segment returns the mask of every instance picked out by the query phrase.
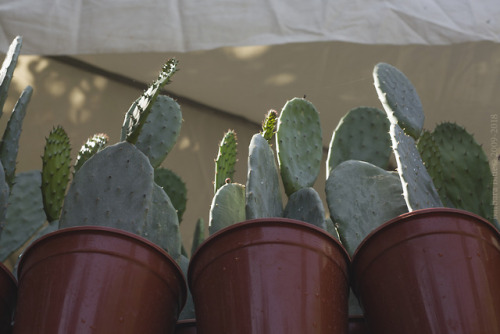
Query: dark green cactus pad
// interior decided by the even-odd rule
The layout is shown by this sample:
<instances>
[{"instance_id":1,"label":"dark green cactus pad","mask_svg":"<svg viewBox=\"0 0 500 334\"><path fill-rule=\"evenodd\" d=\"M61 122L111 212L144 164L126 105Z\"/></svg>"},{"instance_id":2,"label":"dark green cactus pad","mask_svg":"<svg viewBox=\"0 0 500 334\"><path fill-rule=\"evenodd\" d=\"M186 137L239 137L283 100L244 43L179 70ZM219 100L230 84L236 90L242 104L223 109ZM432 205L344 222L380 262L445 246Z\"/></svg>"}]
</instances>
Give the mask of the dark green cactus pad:
<instances>
[{"instance_id":1,"label":"dark green cactus pad","mask_svg":"<svg viewBox=\"0 0 500 334\"><path fill-rule=\"evenodd\" d=\"M322 143L322 135L320 123L319 114L311 102L301 98L294 98L286 103L281 112L278 122L276 137L278 158L279 166L286 194L289 196L294 192L302 188L308 187L312 187L319 174L323 150Z\"/></svg>"},{"instance_id":2,"label":"dark green cactus pad","mask_svg":"<svg viewBox=\"0 0 500 334\"><path fill-rule=\"evenodd\" d=\"M0 241L0 259L2 262L27 242L44 223L47 219L43 207L43 201L40 189L42 180L40 171L31 171L17 174L9 198L9 202L6 213L6 223Z\"/></svg>"},{"instance_id":3,"label":"dark green cactus pad","mask_svg":"<svg viewBox=\"0 0 500 334\"><path fill-rule=\"evenodd\" d=\"M175 144L180 134L182 123L182 114L181 109L178 103L170 97L163 95L159 95L153 104L135 144L150 160L151 164L155 168L159 167Z\"/></svg>"},{"instance_id":4,"label":"dark green cactus pad","mask_svg":"<svg viewBox=\"0 0 500 334\"><path fill-rule=\"evenodd\" d=\"M332 170L326 182L326 198L331 217L337 226L341 241L351 256L364 238L377 227L389 220L408 211L402 194L403 192L400 179L396 173L387 171L369 163L355 160L349 160L342 163Z\"/></svg>"},{"instance_id":5,"label":"dark green cactus pad","mask_svg":"<svg viewBox=\"0 0 500 334\"><path fill-rule=\"evenodd\" d=\"M174 207L177 211L178 221L181 222L184 213L186 209L187 201L187 190L186 185L182 179L175 173L169 169L160 167L155 169L154 173L154 177L155 183L162 187L170 199Z\"/></svg>"},{"instance_id":6,"label":"dark green cactus pad","mask_svg":"<svg viewBox=\"0 0 500 334\"><path fill-rule=\"evenodd\" d=\"M331 138L327 159L327 178L330 171L343 161L352 160L357 160L369 162L384 169L388 167L390 157L392 153L391 141L389 133L390 123L385 112L381 111L380 109L368 107L359 107L349 111L340 121Z\"/></svg>"},{"instance_id":7,"label":"dark green cactus pad","mask_svg":"<svg viewBox=\"0 0 500 334\"><path fill-rule=\"evenodd\" d=\"M417 143L417 148L419 152L423 162L428 172L431 177L435 187L437 191L444 206L449 207L454 207L451 201L439 190L443 188L444 177L444 173L442 164L441 159L441 155L439 147L435 141L434 137L431 132L424 130Z\"/></svg>"},{"instance_id":8,"label":"dark green cactus pad","mask_svg":"<svg viewBox=\"0 0 500 334\"><path fill-rule=\"evenodd\" d=\"M172 204L168 196L162 188L155 183L153 186L153 194L151 203L148 206L148 214L145 223L141 226L139 226L139 235L143 236L166 250L176 261L181 257L182 242L179 227L179 223L176 210Z\"/></svg>"},{"instance_id":9,"label":"dark green cactus pad","mask_svg":"<svg viewBox=\"0 0 500 334\"><path fill-rule=\"evenodd\" d=\"M235 171L235 167L237 160L237 138L236 133L232 130L228 130L224 135L222 140L219 145L219 148L217 156L215 160L215 171L214 190L215 194L219 188L225 184L227 179L233 181Z\"/></svg>"},{"instance_id":10,"label":"dark green cactus pad","mask_svg":"<svg viewBox=\"0 0 500 334\"><path fill-rule=\"evenodd\" d=\"M261 135L269 142L271 141L273 137L276 132L276 128L278 117L278 113L274 110L270 110L266 116L266 117L263 123L262 128Z\"/></svg>"},{"instance_id":11,"label":"dark green cactus pad","mask_svg":"<svg viewBox=\"0 0 500 334\"><path fill-rule=\"evenodd\" d=\"M2 114L4 105L7 98L10 85L20 52L22 44L22 37L17 36L10 45L1 67L0 70L0 117Z\"/></svg>"},{"instance_id":12,"label":"dark green cactus pad","mask_svg":"<svg viewBox=\"0 0 500 334\"><path fill-rule=\"evenodd\" d=\"M100 133L102 134L96 134L91 137L87 139L86 143L81 147L77 156L75 164L73 169L75 173L80 169L83 164L95 154L103 149L107 144L110 138L106 134Z\"/></svg>"},{"instance_id":13,"label":"dark green cactus pad","mask_svg":"<svg viewBox=\"0 0 500 334\"><path fill-rule=\"evenodd\" d=\"M125 141L114 145L106 147L87 161L74 176L65 199L60 220L60 227L93 225L113 227L129 231L146 237L144 225L153 200L154 182L154 173L147 157L133 145ZM152 231L149 236L155 237L156 232Z\"/></svg>"},{"instance_id":14,"label":"dark green cactus pad","mask_svg":"<svg viewBox=\"0 0 500 334\"><path fill-rule=\"evenodd\" d=\"M150 112L153 104L154 104L162 88L168 83L169 83L171 78L177 70L178 61L172 58L164 65L157 80L149 86L149 87L134 103L126 114L122 129L125 134L125 140L133 144L137 142L139 135Z\"/></svg>"},{"instance_id":15,"label":"dark green cactus pad","mask_svg":"<svg viewBox=\"0 0 500 334\"><path fill-rule=\"evenodd\" d=\"M412 84L406 76L394 66L384 63L380 63L375 66L373 71L374 83L379 99L388 115L392 119L396 119L400 127L409 135L416 139L419 137L422 131L425 117L420 99Z\"/></svg>"},{"instance_id":16,"label":"dark green cactus pad","mask_svg":"<svg viewBox=\"0 0 500 334\"><path fill-rule=\"evenodd\" d=\"M325 217L325 212L321 198L314 188L307 187L298 190L290 196L284 211L284 217L298 220L306 222L326 230Z\"/></svg>"},{"instance_id":17,"label":"dark green cactus pad","mask_svg":"<svg viewBox=\"0 0 500 334\"><path fill-rule=\"evenodd\" d=\"M434 169L430 169L429 173L434 178L442 179L437 189L441 197L449 201L449 206L469 211L477 214L489 220L493 220L493 178L488 159L486 154L481 146L475 140L472 134L468 133L465 128L453 123L441 123L432 131L432 136L439 150L439 161L442 172L436 175Z\"/></svg>"},{"instance_id":18,"label":"dark green cactus pad","mask_svg":"<svg viewBox=\"0 0 500 334\"><path fill-rule=\"evenodd\" d=\"M191 255L193 254L205 239L205 224L203 218L199 218L197 221L193 235L192 245L191 250Z\"/></svg>"},{"instance_id":19,"label":"dark green cactus pad","mask_svg":"<svg viewBox=\"0 0 500 334\"><path fill-rule=\"evenodd\" d=\"M42 160L43 164L42 169L42 192L44 207L48 221L58 220L69 180L71 160L70 154L71 148L68 136L62 127L55 127L46 139L46 143Z\"/></svg>"},{"instance_id":20,"label":"dark green cactus pad","mask_svg":"<svg viewBox=\"0 0 500 334\"><path fill-rule=\"evenodd\" d=\"M246 218L250 219L274 217L282 217L283 213L283 206L279 181L279 175L274 154L266 139L260 134L255 134L252 138L249 147L246 192Z\"/></svg>"},{"instance_id":21,"label":"dark green cactus pad","mask_svg":"<svg viewBox=\"0 0 500 334\"><path fill-rule=\"evenodd\" d=\"M32 87L27 86L23 91L15 106L5 129L0 146L0 161L1 161L5 171L5 177L8 184L12 186L15 177L15 173L17 162L17 158L19 147L19 141L22 129L22 124L26 114L28 104L31 98L33 91Z\"/></svg>"},{"instance_id":22,"label":"dark green cactus pad","mask_svg":"<svg viewBox=\"0 0 500 334\"><path fill-rule=\"evenodd\" d=\"M400 176L403 187L403 192L409 211L420 209L436 207L442 207L443 205L440 199L439 195L427 170L423 163L413 138L405 134L401 128L397 124L393 123L390 130L393 148L398 168L398 172Z\"/></svg>"},{"instance_id":23,"label":"dark green cactus pad","mask_svg":"<svg viewBox=\"0 0 500 334\"><path fill-rule=\"evenodd\" d=\"M211 235L220 230L235 223L243 221L246 219L245 212L245 186L237 183L227 183L218 190L213 199L210 210L209 221L209 234Z\"/></svg>"},{"instance_id":24,"label":"dark green cactus pad","mask_svg":"<svg viewBox=\"0 0 500 334\"><path fill-rule=\"evenodd\" d=\"M190 289L188 289L186 302L178 318L178 320L196 319L194 303L192 295ZM178 261L177 262L182 271L185 278L187 278L189 265L189 259L185 256L181 256L180 260Z\"/></svg>"}]
</instances>

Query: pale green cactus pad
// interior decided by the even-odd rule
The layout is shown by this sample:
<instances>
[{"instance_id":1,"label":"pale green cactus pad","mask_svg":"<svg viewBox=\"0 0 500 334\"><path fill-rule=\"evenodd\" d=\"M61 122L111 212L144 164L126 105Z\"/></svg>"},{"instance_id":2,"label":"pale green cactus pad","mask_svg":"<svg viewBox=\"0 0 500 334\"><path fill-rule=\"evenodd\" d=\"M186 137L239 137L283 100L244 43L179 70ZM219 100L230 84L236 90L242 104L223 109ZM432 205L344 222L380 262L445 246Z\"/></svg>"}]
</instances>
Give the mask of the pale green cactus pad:
<instances>
[{"instance_id":1,"label":"pale green cactus pad","mask_svg":"<svg viewBox=\"0 0 500 334\"><path fill-rule=\"evenodd\" d=\"M215 160L215 168L214 193L216 193L219 188L225 184L228 178L232 183L234 180L235 167L237 160L237 138L235 130L228 130L224 135L222 140L219 145L219 148L217 156Z\"/></svg>"},{"instance_id":2,"label":"pale green cactus pad","mask_svg":"<svg viewBox=\"0 0 500 334\"><path fill-rule=\"evenodd\" d=\"M266 139L260 134L255 134L252 138L249 147L249 151L246 190L246 218L250 219L274 217L281 217L283 214L283 207L279 179L279 173L275 161L275 157L273 152Z\"/></svg>"},{"instance_id":3,"label":"pale green cactus pad","mask_svg":"<svg viewBox=\"0 0 500 334\"><path fill-rule=\"evenodd\" d=\"M321 198L314 188L306 187L294 192L289 198L284 211L284 217L298 220L312 224L326 230L325 217L325 212Z\"/></svg>"},{"instance_id":4,"label":"pale green cactus pad","mask_svg":"<svg viewBox=\"0 0 500 334\"><path fill-rule=\"evenodd\" d=\"M357 160L369 162L384 169L388 167L390 155L392 154L391 141L389 133L390 123L385 112L379 109L370 107L359 107L351 110L340 120L331 138L327 159L327 178L330 171L343 161L352 160Z\"/></svg>"},{"instance_id":5,"label":"pale green cactus pad","mask_svg":"<svg viewBox=\"0 0 500 334\"><path fill-rule=\"evenodd\" d=\"M220 230L235 223L243 221L246 219L245 210L245 186L237 183L229 183L219 188L213 199L211 206L209 218L209 234L211 235Z\"/></svg>"},{"instance_id":6,"label":"pale green cactus pad","mask_svg":"<svg viewBox=\"0 0 500 334\"><path fill-rule=\"evenodd\" d=\"M331 217L337 225L339 235L343 244L351 256L364 238L377 227L389 220L408 211L402 193L401 181L396 173L386 171L376 166L366 162L354 160L349 160L342 163L332 170L326 182L326 198Z\"/></svg>"},{"instance_id":7,"label":"pale green cactus pad","mask_svg":"<svg viewBox=\"0 0 500 334\"><path fill-rule=\"evenodd\" d=\"M421 102L419 97L411 82L403 73L393 66L385 63L380 63L375 66L373 71L374 83L379 99L392 122L396 121L404 131L415 139L419 137L423 129L424 121L424 115Z\"/></svg>"},{"instance_id":8,"label":"pale green cactus pad","mask_svg":"<svg viewBox=\"0 0 500 334\"><path fill-rule=\"evenodd\" d=\"M401 128L397 124L393 123L390 130L393 148L398 168L398 172L400 176L403 187L403 192L409 211L420 209L436 207L442 207L443 205L438 193L428 172L423 163L413 138L405 134Z\"/></svg>"},{"instance_id":9,"label":"pale green cactus pad","mask_svg":"<svg viewBox=\"0 0 500 334\"><path fill-rule=\"evenodd\" d=\"M20 52L22 44L22 37L17 36L10 45L4 60L0 69L0 117L2 114L4 105L7 98L8 92L10 85Z\"/></svg>"}]
</instances>

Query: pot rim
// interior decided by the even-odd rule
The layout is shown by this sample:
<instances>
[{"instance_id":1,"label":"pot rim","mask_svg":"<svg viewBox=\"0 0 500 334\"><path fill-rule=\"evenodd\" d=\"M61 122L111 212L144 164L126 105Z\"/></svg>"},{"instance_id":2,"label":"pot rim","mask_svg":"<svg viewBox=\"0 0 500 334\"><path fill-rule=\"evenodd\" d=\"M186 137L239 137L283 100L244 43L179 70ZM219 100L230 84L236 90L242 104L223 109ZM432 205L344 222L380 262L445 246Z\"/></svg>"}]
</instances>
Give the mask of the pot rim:
<instances>
[{"instance_id":1,"label":"pot rim","mask_svg":"<svg viewBox=\"0 0 500 334\"><path fill-rule=\"evenodd\" d=\"M298 225L315 231L315 232L323 235L334 241L340 248L349 264L351 262L351 258L342 243L325 230L321 228L310 223L294 219L278 217L270 217L268 218L257 218L241 221L230 225L218 231L204 240L198 247L195 252L191 255L191 259L195 258L196 254L199 253L200 249L204 248L206 244L214 242L213 240L218 239L220 235L232 230L246 227L249 225L268 225L268 223L275 225L281 224L286 225Z\"/></svg>"},{"instance_id":2,"label":"pot rim","mask_svg":"<svg viewBox=\"0 0 500 334\"><path fill-rule=\"evenodd\" d=\"M421 216L432 215L437 213L441 214L456 215L463 215L471 217L478 220L482 222L497 235L497 237L500 241L500 231L490 222L484 218L474 213L461 209L452 208L446 207L435 207L433 208L429 208L419 209L402 214L391 219L370 232L362 241L358 246L353 254L352 258L351 267L354 267L354 263L358 255L361 251L364 246L374 235L379 233L383 230L389 229L394 225L402 221L408 220L416 216Z\"/></svg>"},{"instance_id":3,"label":"pot rim","mask_svg":"<svg viewBox=\"0 0 500 334\"><path fill-rule=\"evenodd\" d=\"M112 227L92 225L86 225L84 226L78 226L63 228L46 234L35 240L22 252L17 271L18 278L22 271L23 263L22 258L31 252L39 244L56 235L63 234L78 234L81 232L103 232L111 235L116 234L120 235L126 238L141 242L148 247L161 254L161 256L166 257L169 261L177 270L183 291L180 296L187 295L187 283L182 270L179 265L164 249L147 239L134 233L124 230ZM184 306L187 298L183 298L184 302L180 309L181 311Z\"/></svg>"}]
</instances>

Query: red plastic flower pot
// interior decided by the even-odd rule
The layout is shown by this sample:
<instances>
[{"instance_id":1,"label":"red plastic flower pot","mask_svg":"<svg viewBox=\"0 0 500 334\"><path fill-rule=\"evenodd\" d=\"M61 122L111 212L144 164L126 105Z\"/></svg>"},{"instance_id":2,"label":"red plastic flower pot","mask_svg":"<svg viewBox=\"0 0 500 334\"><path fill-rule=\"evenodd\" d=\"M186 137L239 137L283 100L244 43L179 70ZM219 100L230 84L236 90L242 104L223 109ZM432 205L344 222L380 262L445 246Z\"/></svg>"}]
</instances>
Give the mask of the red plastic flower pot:
<instances>
[{"instance_id":1,"label":"red plastic flower pot","mask_svg":"<svg viewBox=\"0 0 500 334\"><path fill-rule=\"evenodd\" d=\"M185 301L187 290L185 280L179 267L164 250L145 239L124 231L102 227L75 227L60 230L47 235L34 242L26 251L21 260L18 268L19 288L14 327L14 334L33 333L48 334L111 333L174 333L175 323Z\"/></svg>"},{"instance_id":2,"label":"red plastic flower pot","mask_svg":"<svg viewBox=\"0 0 500 334\"><path fill-rule=\"evenodd\" d=\"M10 333L13 313L15 307L17 292L17 282L13 275L1 262L0 265L0 333Z\"/></svg>"},{"instance_id":3,"label":"red plastic flower pot","mask_svg":"<svg viewBox=\"0 0 500 334\"><path fill-rule=\"evenodd\" d=\"M466 211L444 208L434 208L415 211L401 216L385 224L369 235L355 252L352 263L353 287L364 309L370 333L441 334L451 333L476 334L500 333L500 233L493 225L480 217Z\"/></svg>"},{"instance_id":4,"label":"red plastic flower pot","mask_svg":"<svg viewBox=\"0 0 500 334\"><path fill-rule=\"evenodd\" d=\"M194 299L197 321L197 330L199 334L248 333L271 334L288 333L323 333L334 334L347 332L348 324L348 308L347 304L349 288L348 267L350 262L348 254L338 241L324 231L310 224L294 220L275 218L266 218L241 222L224 229L208 238L198 249L191 259L188 276L189 285Z\"/></svg>"},{"instance_id":5,"label":"red plastic flower pot","mask_svg":"<svg viewBox=\"0 0 500 334\"><path fill-rule=\"evenodd\" d=\"M364 316L349 316L348 334L368 334L370 333L367 326Z\"/></svg>"}]
</instances>

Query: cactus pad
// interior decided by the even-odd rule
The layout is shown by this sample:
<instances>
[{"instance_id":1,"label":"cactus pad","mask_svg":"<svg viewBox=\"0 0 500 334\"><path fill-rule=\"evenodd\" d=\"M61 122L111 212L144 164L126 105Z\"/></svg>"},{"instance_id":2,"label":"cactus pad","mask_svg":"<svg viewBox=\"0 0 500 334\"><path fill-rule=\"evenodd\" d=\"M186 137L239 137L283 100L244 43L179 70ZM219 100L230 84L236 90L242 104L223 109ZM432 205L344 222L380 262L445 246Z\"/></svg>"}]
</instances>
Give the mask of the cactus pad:
<instances>
[{"instance_id":1,"label":"cactus pad","mask_svg":"<svg viewBox=\"0 0 500 334\"><path fill-rule=\"evenodd\" d=\"M301 98L294 98L286 103L281 112L278 122L276 137L278 158L281 175L285 189L286 194L289 196L294 192L302 188L308 187L312 187L318 176L320 170L323 151L322 142L322 135L318 111L315 108L309 101Z\"/></svg>"},{"instance_id":2,"label":"cactus pad","mask_svg":"<svg viewBox=\"0 0 500 334\"><path fill-rule=\"evenodd\" d=\"M163 95L159 95L153 104L135 144L150 160L152 167L157 168L162 163L175 144L180 133L182 122L182 113L179 104L171 98Z\"/></svg>"},{"instance_id":3,"label":"cactus pad","mask_svg":"<svg viewBox=\"0 0 500 334\"><path fill-rule=\"evenodd\" d=\"M7 98L8 92L10 85L20 52L22 44L22 37L17 36L10 45L5 58L0 69L0 115L1 117L5 102Z\"/></svg>"},{"instance_id":4,"label":"cactus pad","mask_svg":"<svg viewBox=\"0 0 500 334\"><path fill-rule=\"evenodd\" d=\"M266 117L263 123L262 128L261 135L269 142L271 141L273 137L276 132L276 126L278 118L278 115L276 111L271 109L266 116Z\"/></svg>"},{"instance_id":5,"label":"cactus pad","mask_svg":"<svg viewBox=\"0 0 500 334\"><path fill-rule=\"evenodd\" d=\"M178 61L176 59L172 58L164 65L157 80L149 86L149 87L132 105L132 106L126 114L122 129L122 133L124 133L125 140L134 144L136 143L143 126L151 110L152 106L156 100L161 89L168 83L169 83L171 78L177 70Z\"/></svg>"},{"instance_id":6,"label":"cactus pad","mask_svg":"<svg viewBox=\"0 0 500 334\"><path fill-rule=\"evenodd\" d=\"M186 209L187 199L187 189L185 184L183 180L176 174L172 171L168 169L159 167L155 169L154 173L154 177L155 183L162 187L170 199L172 204L177 211L177 213L179 224L182 220L182 217Z\"/></svg>"},{"instance_id":7,"label":"cactus pad","mask_svg":"<svg viewBox=\"0 0 500 334\"><path fill-rule=\"evenodd\" d=\"M100 133L102 134L97 134L87 139L86 143L81 147L77 156L76 161L74 167L74 172L77 172L83 164L95 154L103 149L107 144L110 138L106 134Z\"/></svg>"},{"instance_id":8,"label":"cactus pad","mask_svg":"<svg viewBox=\"0 0 500 334\"><path fill-rule=\"evenodd\" d=\"M209 234L211 235L220 230L235 223L240 222L245 220L245 186L235 183L227 183L218 190L213 199L211 206L209 218Z\"/></svg>"},{"instance_id":9,"label":"cactus pad","mask_svg":"<svg viewBox=\"0 0 500 334\"><path fill-rule=\"evenodd\" d=\"M373 71L374 83L379 98L392 123L396 120L400 127L409 135L416 139L421 135L424 123L424 115L421 102L412 84L409 80L403 73L393 66L385 63L380 63L375 66Z\"/></svg>"},{"instance_id":10,"label":"cactus pad","mask_svg":"<svg viewBox=\"0 0 500 334\"><path fill-rule=\"evenodd\" d=\"M323 229L326 230L325 216L325 212L321 198L314 188L306 187L294 192L289 198L284 211L284 217L298 220L310 223Z\"/></svg>"},{"instance_id":11,"label":"cactus pad","mask_svg":"<svg viewBox=\"0 0 500 334\"><path fill-rule=\"evenodd\" d=\"M199 218L196 223L195 229L193 235L192 245L191 250L191 255L194 254L197 249L205 239L205 224L203 218Z\"/></svg>"},{"instance_id":12,"label":"cactus pad","mask_svg":"<svg viewBox=\"0 0 500 334\"><path fill-rule=\"evenodd\" d=\"M6 214L6 223L0 241L0 261L4 261L9 255L17 250L43 225L46 220L46 216L43 207L42 195L40 189L42 180L40 171L31 171L17 174L9 198Z\"/></svg>"},{"instance_id":13,"label":"cactus pad","mask_svg":"<svg viewBox=\"0 0 500 334\"><path fill-rule=\"evenodd\" d=\"M246 218L251 219L271 217L281 217L283 213L283 207L279 181L279 177L274 154L266 139L260 134L255 134L252 138L249 147L248 168L246 190Z\"/></svg>"},{"instance_id":14,"label":"cactus pad","mask_svg":"<svg viewBox=\"0 0 500 334\"><path fill-rule=\"evenodd\" d=\"M340 121L332 136L327 159L327 178L330 171L343 161L352 160L359 160L369 162L384 169L388 167L390 157L392 153L391 145L391 141L389 133L390 123L387 117L386 113L376 108L366 107L359 107L349 111Z\"/></svg>"},{"instance_id":15,"label":"cactus pad","mask_svg":"<svg viewBox=\"0 0 500 334\"><path fill-rule=\"evenodd\" d=\"M349 160L342 163L332 170L326 182L326 198L331 217L336 224L342 242L351 256L364 238L374 229L389 220L408 211L402 193L401 181L396 173L386 171L376 166L366 162L354 160Z\"/></svg>"},{"instance_id":16,"label":"cactus pad","mask_svg":"<svg viewBox=\"0 0 500 334\"><path fill-rule=\"evenodd\" d=\"M232 130L228 130L224 135L223 139L220 143L218 153L215 162L215 170L214 191L215 194L219 188L225 184L227 179L233 180L234 175L235 171L235 167L237 160L237 138L236 133Z\"/></svg>"},{"instance_id":17,"label":"cactus pad","mask_svg":"<svg viewBox=\"0 0 500 334\"><path fill-rule=\"evenodd\" d=\"M22 129L22 124L27 111L27 107L32 95L33 91L32 87L27 86L23 91L12 112L3 135L0 145L0 159L5 170L5 177L8 184L12 186L15 176L15 172L19 147L19 141Z\"/></svg>"},{"instance_id":18,"label":"cactus pad","mask_svg":"<svg viewBox=\"0 0 500 334\"><path fill-rule=\"evenodd\" d=\"M397 124L393 123L390 130L393 148L397 163L399 173L403 187L403 192L409 211L420 209L436 207L442 207L443 205L431 178L426 168L423 163L413 138L405 134L401 128Z\"/></svg>"},{"instance_id":19,"label":"cactus pad","mask_svg":"<svg viewBox=\"0 0 500 334\"><path fill-rule=\"evenodd\" d=\"M69 179L71 159L70 154L71 148L68 136L62 127L56 127L51 132L46 140L46 144L42 158L43 163L42 172L42 192L44 207L48 220L51 221L59 219L61 209Z\"/></svg>"}]
</instances>

